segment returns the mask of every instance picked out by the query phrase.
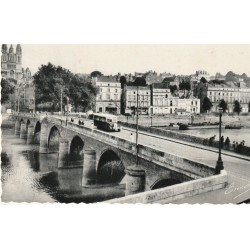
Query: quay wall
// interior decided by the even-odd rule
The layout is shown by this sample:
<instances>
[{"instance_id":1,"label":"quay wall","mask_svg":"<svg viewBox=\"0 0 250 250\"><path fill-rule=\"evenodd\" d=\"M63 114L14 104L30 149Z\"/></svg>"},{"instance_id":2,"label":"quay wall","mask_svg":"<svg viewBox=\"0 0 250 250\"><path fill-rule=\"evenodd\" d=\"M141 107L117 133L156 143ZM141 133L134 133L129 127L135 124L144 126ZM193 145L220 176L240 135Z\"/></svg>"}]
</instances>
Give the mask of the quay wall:
<instances>
[{"instance_id":1,"label":"quay wall","mask_svg":"<svg viewBox=\"0 0 250 250\"><path fill-rule=\"evenodd\" d=\"M145 126L139 125L138 128L139 130L157 135L175 139L177 139L193 143L201 144L202 145L209 146L217 148L219 148L219 141L215 140L213 141L211 145L209 145L209 141L208 139L195 136L191 135L183 134L175 131L162 129L158 128ZM238 150L234 148L232 144L230 144L229 147L225 147L222 149L238 153L242 155L250 156L250 147L244 146L238 148ZM125 122L119 122L121 126L127 127L132 129L136 129L136 124L129 123Z\"/></svg>"}]
</instances>

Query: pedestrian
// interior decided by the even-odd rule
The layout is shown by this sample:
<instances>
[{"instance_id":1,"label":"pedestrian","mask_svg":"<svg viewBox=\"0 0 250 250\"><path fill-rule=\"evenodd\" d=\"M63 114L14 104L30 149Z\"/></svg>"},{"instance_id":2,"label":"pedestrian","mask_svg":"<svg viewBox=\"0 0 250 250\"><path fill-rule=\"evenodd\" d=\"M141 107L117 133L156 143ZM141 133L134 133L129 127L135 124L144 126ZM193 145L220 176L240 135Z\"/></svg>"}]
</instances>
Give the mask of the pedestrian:
<instances>
[{"instance_id":1,"label":"pedestrian","mask_svg":"<svg viewBox=\"0 0 250 250\"><path fill-rule=\"evenodd\" d=\"M224 146L224 136L221 136L220 140L221 144L221 148L225 147Z\"/></svg>"},{"instance_id":2,"label":"pedestrian","mask_svg":"<svg viewBox=\"0 0 250 250\"><path fill-rule=\"evenodd\" d=\"M235 152L238 152L238 142L236 142L235 145Z\"/></svg>"},{"instance_id":3,"label":"pedestrian","mask_svg":"<svg viewBox=\"0 0 250 250\"><path fill-rule=\"evenodd\" d=\"M234 140L233 142L233 148L235 152L236 145Z\"/></svg>"},{"instance_id":4,"label":"pedestrian","mask_svg":"<svg viewBox=\"0 0 250 250\"><path fill-rule=\"evenodd\" d=\"M229 137L227 137L225 141L225 145L227 150L229 149L230 141Z\"/></svg>"}]
</instances>

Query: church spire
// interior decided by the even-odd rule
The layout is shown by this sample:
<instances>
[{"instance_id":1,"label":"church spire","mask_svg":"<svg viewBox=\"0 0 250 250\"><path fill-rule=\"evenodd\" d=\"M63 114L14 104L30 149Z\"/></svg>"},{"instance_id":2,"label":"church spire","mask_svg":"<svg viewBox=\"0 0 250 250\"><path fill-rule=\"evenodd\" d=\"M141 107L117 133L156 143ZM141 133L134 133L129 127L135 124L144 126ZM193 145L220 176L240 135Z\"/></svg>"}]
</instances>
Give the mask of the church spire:
<instances>
[{"instance_id":1,"label":"church spire","mask_svg":"<svg viewBox=\"0 0 250 250\"><path fill-rule=\"evenodd\" d=\"M1 49L2 53L7 53L7 49L8 50L7 44L2 44L2 51Z\"/></svg>"},{"instance_id":2,"label":"church spire","mask_svg":"<svg viewBox=\"0 0 250 250\"><path fill-rule=\"evenodd\" d=\"M22 54L22 49L20 44L17 44L16 49L16 54Z\"/></svg>"}]
</instances>

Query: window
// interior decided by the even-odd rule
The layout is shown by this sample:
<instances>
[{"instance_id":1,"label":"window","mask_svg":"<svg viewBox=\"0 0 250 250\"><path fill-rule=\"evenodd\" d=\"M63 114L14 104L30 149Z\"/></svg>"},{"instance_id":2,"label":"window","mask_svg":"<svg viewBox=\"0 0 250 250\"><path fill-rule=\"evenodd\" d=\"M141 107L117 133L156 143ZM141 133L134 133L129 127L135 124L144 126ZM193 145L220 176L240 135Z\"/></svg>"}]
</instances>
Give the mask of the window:
<instances>
[{"instance_id":1,"label":"window","mask_svg":"<svg viewBox=\"0 0 250 250\"><path fill-rule=\"evenodd\" d=\"M172 100L171 102L170 100L170 106L174 105L173 104Z\"/></svg>"},{"instance_id":2,"label":"window","mask_svg":"<svg viewBox=\"0 0 250 250\"><path fill-rule=\"evenodd\" d=\"M116 94L118 91L118 89L115 89Z\"/></svg>"},{"instance_id":3,"label":"window","mask_svg":"<svg viewBox=\"0 0 250 250\"><path fill-rule=\"evenodd\" d=\"M168 98L168 94L166 94L165 97Z\"/></svg>"},{"instance_id":4,"label":"window","mask_svg":"<svg viewBox=\"0 0 250 250\"><path fill-rule=\"evenodd\" d=\"M100 92L102 92L102 88L100 88Z\"/></svg>"}]
</instances>

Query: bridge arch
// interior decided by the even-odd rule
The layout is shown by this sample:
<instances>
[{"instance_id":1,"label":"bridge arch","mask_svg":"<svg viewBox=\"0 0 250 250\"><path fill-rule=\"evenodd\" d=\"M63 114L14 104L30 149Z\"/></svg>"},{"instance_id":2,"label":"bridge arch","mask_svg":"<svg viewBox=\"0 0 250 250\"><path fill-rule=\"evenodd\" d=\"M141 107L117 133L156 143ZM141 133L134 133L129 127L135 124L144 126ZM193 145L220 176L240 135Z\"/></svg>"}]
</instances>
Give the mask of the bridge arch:
<instances>
[{"instance_id":1,"label":"bridge arch","mask_svg":"<svg viewBox=\"0 0 250 250\"><path fill-rule=\"evenodd\" d=\"M163 179L158 180L149 188L152 190L158 189L174 185L182 183L181 182L181 181L176 179L170 178L165 178Z\"/></svg>"},{"instance_id":2,"label":"bridge arch","mask_svg":"<svg viewBox=\"0 0 250 250\"><path fill-rule=\"evenodd\" d=\"M109 148L102 152L102 153L99 160L97 168L97 183L100 184L118 184L121 182L125 175L125 168L121 158L118 153L113 150Z\"/></svg>"},{"instance_id":3,"label":"bridge arch","mask_svg":"<svg viewBox=\"0 0 250 250\"><path fill-rule=\"evenodd\" d=\"M58 126L52 126L49 133L48 142L48 147L50 151L54 152L58 152L59 150L59 145L61 136L60 134L60 130L56 127Z\"/></svg>"},{"instance_id":4,"label":"bridge arch","mask_svg":"<svg viewBox=\"0 0 250 250\"><path fill-rule=\"evenodd\" d=\"M78 135L75 135L71 141L70 146L69 155L69 159L70 161L74 161L83 160L83 156L84 142Z\"/></svg>"}]
</instances>

